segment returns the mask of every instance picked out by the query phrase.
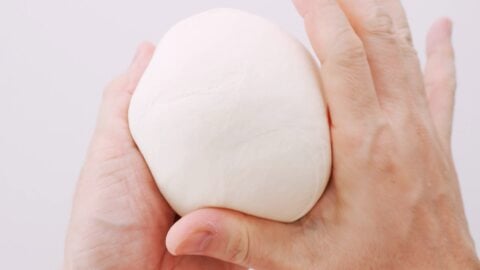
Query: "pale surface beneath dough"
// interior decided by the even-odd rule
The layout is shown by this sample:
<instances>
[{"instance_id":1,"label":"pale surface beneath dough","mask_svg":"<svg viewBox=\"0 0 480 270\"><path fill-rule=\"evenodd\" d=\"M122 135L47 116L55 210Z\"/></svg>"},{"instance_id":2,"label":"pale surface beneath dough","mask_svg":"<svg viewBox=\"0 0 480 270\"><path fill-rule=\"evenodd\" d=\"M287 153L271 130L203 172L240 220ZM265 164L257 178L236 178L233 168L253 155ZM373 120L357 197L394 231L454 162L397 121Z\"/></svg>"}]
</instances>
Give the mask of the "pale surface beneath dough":
<instances>
[{"instance_id":1,"label":"pale surface beneath dough","mask_svg":"<svg viewBox=\"0 0 480 270\"><path fill-rule=\"evenodd\" d=\"M325 106L322 97L317 65L308 51L296 40L275 25L260 17L232 9L215 9L187 19L174 26L158 44L156 52L135 93L130 106L129 117L131 131L152 172L162 194L177 213L183 215L203 207L218 207L236 210L256 216L283 222L292 222L306 214L320 198L330 176L331 158L329 132Z\"/></svg>"}]
</instances>

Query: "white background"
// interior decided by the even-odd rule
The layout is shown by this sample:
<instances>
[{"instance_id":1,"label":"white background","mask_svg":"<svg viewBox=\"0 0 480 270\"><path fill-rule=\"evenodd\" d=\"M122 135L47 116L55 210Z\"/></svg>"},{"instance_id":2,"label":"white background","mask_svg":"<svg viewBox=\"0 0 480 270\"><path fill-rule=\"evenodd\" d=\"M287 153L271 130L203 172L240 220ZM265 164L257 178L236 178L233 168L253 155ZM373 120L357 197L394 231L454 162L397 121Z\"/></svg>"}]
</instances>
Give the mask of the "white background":
<instances>
[{"instance_id":1,"label":"white background","mask_svg":"<svg viewBox=\"0 0 480 270\"><path fill-rule=\"evenodd\" d=\"M74 187L92 130L103 85L127 66L138 43L143 40L158 41L166 30L178 20L204 10L216 7L235 7L248 10L271 19L306 42L302 24L289 0L178 0L174 1L158 0L76 0L0 0L0 269L60 269L62 260L64 236ZM417 46L422 57L426 30L436 17L449 14L455 21L455 38L458 55L459 81L454 141L455 155L471 229L476 241L480 246L480 139L480 90L479 84L480 42L480 0L409 0L404 1L410 16Z\"/></svg>"}]
</instances>

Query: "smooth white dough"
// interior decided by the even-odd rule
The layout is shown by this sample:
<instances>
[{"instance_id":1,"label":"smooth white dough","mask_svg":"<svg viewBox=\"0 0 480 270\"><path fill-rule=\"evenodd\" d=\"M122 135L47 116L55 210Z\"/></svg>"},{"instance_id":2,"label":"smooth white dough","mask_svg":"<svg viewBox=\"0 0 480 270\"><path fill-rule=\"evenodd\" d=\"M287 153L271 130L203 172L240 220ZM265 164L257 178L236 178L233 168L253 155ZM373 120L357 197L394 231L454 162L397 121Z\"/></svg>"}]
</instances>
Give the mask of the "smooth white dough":
<instances>
[{"instance_id":1,"label":"smooth white dough","mask_svg":"<svg viewBox=\"0 0 480 270\"><path fill-rule=\"evenodd\" d=\"M331 164L331 154L328 121L321 91L318 66L311 55L302 44L274 24L260 17L241 11L229 9L215 9L189 18L177 24L164 37L158 45L155 54L135 92L130 105L129 118L131 132L151 171L161 192L173 209L182 216L200 208L211 207L228 208L263 218L284 222L292 222L304 216L319 199L329 179Z\"/></svg>"}]
</instances>

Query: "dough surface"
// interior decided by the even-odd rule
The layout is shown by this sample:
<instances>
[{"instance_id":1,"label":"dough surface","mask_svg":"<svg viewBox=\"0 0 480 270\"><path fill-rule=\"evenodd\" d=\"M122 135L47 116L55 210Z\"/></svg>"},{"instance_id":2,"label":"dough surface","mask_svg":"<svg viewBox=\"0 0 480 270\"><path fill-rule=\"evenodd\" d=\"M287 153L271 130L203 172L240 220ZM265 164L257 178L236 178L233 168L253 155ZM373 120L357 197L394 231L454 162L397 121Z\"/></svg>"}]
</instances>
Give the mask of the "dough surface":
<instances>
[{"instance_id":1,"label":"dough surface","mask_svg":"<svg viewBox=\"0 0 480 270\"><path fill-rule=\"evenodd\" d=\"M304 216L318 200L323 192L330 176L331 154L328 122L321 92L318 66L311 55L302 44L274 24L258 16L232 9L215 9L189 18L177 24L164 37L158 45L156 51L133 96L129 111L129 123L132 134L150 169L161 192L173 209L182 216L200 208L211 207L228 208L263 218L284 222L292 222Z\"/></svg>"}]
</instances>

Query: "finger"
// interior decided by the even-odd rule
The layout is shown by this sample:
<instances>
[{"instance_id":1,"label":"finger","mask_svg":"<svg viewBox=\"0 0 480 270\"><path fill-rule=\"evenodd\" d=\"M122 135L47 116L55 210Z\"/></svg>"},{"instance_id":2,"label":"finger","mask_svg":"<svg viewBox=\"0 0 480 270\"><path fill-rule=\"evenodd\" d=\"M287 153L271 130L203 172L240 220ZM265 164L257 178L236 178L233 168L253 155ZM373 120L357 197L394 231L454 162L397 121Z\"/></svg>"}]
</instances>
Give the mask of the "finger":
<instances>
[{"instance_id":1,"label":"finger","mask_svg":"<svg viewBox=\"0 0 480 270\"><path fill-rule=\"evenodd\" d=\"M180 259L177 257L167 256L163 263L163 267L159 268L153 268L159 270L166 269L170 270L175 269L180 269L193 270L191 269L200 270L248 270L250 269L241 266L231 265L216 259L200 256L184 256Z\"/></svg>"},{"instance_id":2,"label":"finger","mask_svg":"<svg viewBox=\"0 0 480 270\"><path fill-rule=\"evenodd\" d=\"M387 0L383 1L373 0L339 0L340 5L345 12L364 45L372 73L375 86L382 108L392 115L404 115L413 111L422 110L427 113L423 82L419 62L414 49L410 43L403 40L404 36L400 36L399 31L404 35L405 29L399 30L406 25L403 9L397 0Z\"/></svg>"},{"instance_id":3,"label":"finger","mask_svg":"<svg viewBox=\"0 0 480 270\"><path fill-rule=\"evenodd\" d=\"M305 19L305 26L314 49L322 64L321 72L324 91L331 117L332 127L355 129L360 130L364 128L366 124L379 117L381 113L365 51L362 42L355 33L335 0L299 0L294 2Z\"/></svg>"},{"instance_id":4,"label":"finger","mask_svg":"<svg viewBox=\"0 0 480 270\"><path fill-rule=\"evenodd\" d=\"M232 211L216 209L201 209L184 217L171 228L166 239L167 248L173 255L199 255L206 256L246 267L258 269L294 269L292 262L296 260L292 257L293 237L291 231L287 224L279 223L256 218Z\"/></svg>"},{"instance_id":5,"label":"finger","mask_svg":"<svg viewBox=\"0 0 480 270\"><path fill-rule=\"evenodd\" d=\"M133 141L130 134L128 126L128 109L131 97L144 71L148 65L153 54L155 48L152 44L145 42L138 47L137 52L130 66L126 72L115 79L108 85L104 91L102 100L93 143L108 144L112 144L116 145L120 144L133 145Z\"/></svg>"},{"instance_id":6,"label":"finger","mask_svg":"<svg viewBox=\"0 0 480 270\"><path fill-rule=\"evenodd\" d=\"M412 78L410 87L408 89L413 89L413 95L416 96L417 103L423 108L428 108L423 74L420 62L414 46L411 29L410 28L406 12L400 0L385 0L382 2L388 14L392 17L395 30L395 34L403 52L403 58L407 68L407 78Z\"/></svg>"},{"instance_id":7,"label":"finger","mask_svg":"<svg viewBox=\"0 0 480 270\"><path fill-rule=\"evenodd\" d=\"M441 19L433 25L428 35L427 42L427 61L425 75L425 80L426 88L431 115L435 124L438 133L446 148L450 148L454 103L454 99L456 87L456 75L454 49L452 43L451 37L452 33L452 22L448 19Z\"/></svg>"},{"instance_id":8,"label":"finger","mask_svg":"<svg viewBox=\"0 0 480 270\"><path fill-rule=\"evenodd\" d=\"M393 24L395 29L395 33L400 42L403 42L405 46L413 47L413 42L412 35L408 20L407 15L403 6L400 0L383 0L379 2L381 2L386 12L391 16Z\"/></svg>"}]
</instances>

